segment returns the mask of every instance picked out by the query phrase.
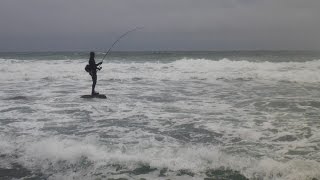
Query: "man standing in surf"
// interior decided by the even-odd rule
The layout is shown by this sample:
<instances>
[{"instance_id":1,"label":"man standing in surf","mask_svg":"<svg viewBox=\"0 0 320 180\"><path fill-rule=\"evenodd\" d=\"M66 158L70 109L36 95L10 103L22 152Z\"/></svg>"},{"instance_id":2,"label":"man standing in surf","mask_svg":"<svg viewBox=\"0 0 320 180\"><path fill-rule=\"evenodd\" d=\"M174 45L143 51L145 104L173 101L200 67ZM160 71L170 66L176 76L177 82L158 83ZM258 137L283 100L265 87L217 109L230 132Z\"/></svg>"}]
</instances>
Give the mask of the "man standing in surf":
<instances>
[{"instance_id":1,"label":"man standing in surf","mask_svg":"<svg viewBox=\"0 0 320 180\"><path fill-rule=\"evenodd\" d=\"M97 80L97 70L101 70L101 67L97 67L103 63L101 62L97 64L95 62L95 54L94 52L90 52L89 65L89 74L91 75L92 79L92 90L91 94L92 96L96 95L100 94L99 93L95 91L95 88Z\"/></svg>"},{"instance_id":2,"label":"man standing in surf","mask_svg":"<svg viewBox=\"0 0 320 180\"><path fill-rule=\"evenodd\" d=\"M91 98L94 97L102 98L106 98L106 96L104 95L99 95L99 93L97 92L95 92L95 88L97 80L97 69L100 70L102 68L97 66L101 65L104 59L108 54L117 42L119 42L120 39L124 37L128 34L132 32L142 28L143 27L137 27L135 28L130 30L123 34L118 38L116 40L111 46L105 54L100 63L96 64L94 58L95 58L95 54L94 52L90 52L89 64L85 67L85 70L91 75L93 83L92 85L92 89ZM89 98L86 96L81 96L84 98Z\"/></svg>"}]
</instances>

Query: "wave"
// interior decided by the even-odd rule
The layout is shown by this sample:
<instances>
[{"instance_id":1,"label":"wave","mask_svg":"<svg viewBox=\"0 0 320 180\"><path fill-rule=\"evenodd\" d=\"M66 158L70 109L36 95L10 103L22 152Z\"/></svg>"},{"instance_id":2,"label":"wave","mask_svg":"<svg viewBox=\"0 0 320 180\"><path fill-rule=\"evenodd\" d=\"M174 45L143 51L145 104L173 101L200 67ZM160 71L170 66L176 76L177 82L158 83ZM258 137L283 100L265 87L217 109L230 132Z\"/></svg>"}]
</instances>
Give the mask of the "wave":
<instances>
[{"instance_id":1,"label":"wave","mask_svg":"<svg viewBox=\"0 0 320 180\"><path fill-rule=\"evenodd\" d=\"M305 62L254 62L242 60L243 61L234 61L227 59L223 59L216 61L205 59L180 59L172 62L137 62L115 61L105 61L103 65L103 69L98 75L100 79L108 80L109 79L133 80L137 79L152 80L194 80L214 82L225 81L260 81L289 82L316 83L320 82L320 60L309 61ZM61 80L70 78L75 80L88 79L84 67L87 62L82 60L76 61L31 61L18 61L13 60L9 61L4 61L0 62L1 66L0 71L2 75L1 79L5 80L8 79L12 80L17 79L42 79L48 77L51 79Z\"/></svg>"},{"instance_id":2,"label":"wave","mask_svg":"<svg viewBox=\"0 0 320 180\"><path fill-rule=\"evenodd\" d=\"M133 175L143 175L152 179L158 178L161 176L172 178L183 175L191 177L216 177L221 174L227 176L231 174L242 178L259 179L286 179L291 180L319 178L319 174L320 163L315 161L298 159L283 162L265 158L260 159L256 158L243 157L224 153L217 147L211 146L199 146L189 145L173 147L167 146L149 146L152 145L144 141L133 147L129 147L120 144L116 146L102 144L92 137L88 137L81 141L73 139L65 139L56 137L50 138L45 138L38 141L24 142L17 147L17 140L13 141L2 137L0 142L1 146L1 157L5 155L18 158L16 162L31 171L35 172L40 171L42 175L51 176L49 179L70 178L90 179L100 177L109 177ZM19 154L13 153L19 152Z\"/></svg>"},{"instance_id":3,"label":"wave","mask_svg":"<svg viewBox=\"0 0 320 180\"><path fill-rule=\"evenodd\" d=\"M104 65L108 67L106 76L115 79L129 79L133 77L145 79L172 80L203 80L211 82L214 82L226 80L245 81L250 80L263 81L303 82L313 83L320 82L320 73L318 73L320 68L320 60L317 60L305 62L281 62L277 63L271 62L232 61L228 59L223 59L216 61L205 59L182 59L167 63L154 62L136 63L108 63Z\"/></svg>"}]
</instances>

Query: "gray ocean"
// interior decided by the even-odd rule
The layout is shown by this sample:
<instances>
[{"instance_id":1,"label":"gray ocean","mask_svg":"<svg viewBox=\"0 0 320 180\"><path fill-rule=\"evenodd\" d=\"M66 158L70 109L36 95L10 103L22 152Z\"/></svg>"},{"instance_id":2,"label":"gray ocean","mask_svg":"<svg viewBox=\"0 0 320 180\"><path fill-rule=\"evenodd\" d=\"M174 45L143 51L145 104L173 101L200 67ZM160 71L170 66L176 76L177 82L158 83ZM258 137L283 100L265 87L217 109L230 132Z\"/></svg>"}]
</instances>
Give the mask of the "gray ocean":
<instances>
[{"instance_id":1,"label":"gray ocean","mask_svg":"<svg viewBox=\"0 0 320 180\"><path fill-rule=\"evenodd\" d=\"M320 52L308 51L231 51L229 52L113 52L103 61L102 70L98 72L98 81L96 90L106 95L108 99L84 99L79 96L91 93L91 78L84 68L88 61L90 52L0 53L0 180L18 179L25 180L116 180L137 179L182 180L186 179L203 180L320 180ZM103 53L97 52L96 62L102 61Z\"/></svg>"}]
</instances>

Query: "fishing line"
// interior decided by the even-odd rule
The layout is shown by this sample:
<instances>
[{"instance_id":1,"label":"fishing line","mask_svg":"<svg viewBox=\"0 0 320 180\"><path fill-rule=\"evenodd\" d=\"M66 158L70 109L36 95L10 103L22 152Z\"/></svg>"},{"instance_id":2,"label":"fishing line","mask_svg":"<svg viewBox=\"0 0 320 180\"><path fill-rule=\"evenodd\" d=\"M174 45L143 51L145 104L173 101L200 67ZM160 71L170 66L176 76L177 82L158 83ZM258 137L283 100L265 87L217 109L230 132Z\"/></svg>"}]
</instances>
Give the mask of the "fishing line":
<instances>
[{"instance_id":1,"label":"fishing line","mask_svg":"<svg viewBox=\"0 0 320 180\"><path fill-rule=\"evenodd\" d=\"M113 43L104 56L101 62L103 62L103 61L108 54L111 50L116 44L117 43L121 40L120 39L124 37L130 33L135 31L139 29L141 29L144 27L137 27L135 28L130 30L126 32L117 38L116 41L113 42Z\"/></svg>"}]
</instances>

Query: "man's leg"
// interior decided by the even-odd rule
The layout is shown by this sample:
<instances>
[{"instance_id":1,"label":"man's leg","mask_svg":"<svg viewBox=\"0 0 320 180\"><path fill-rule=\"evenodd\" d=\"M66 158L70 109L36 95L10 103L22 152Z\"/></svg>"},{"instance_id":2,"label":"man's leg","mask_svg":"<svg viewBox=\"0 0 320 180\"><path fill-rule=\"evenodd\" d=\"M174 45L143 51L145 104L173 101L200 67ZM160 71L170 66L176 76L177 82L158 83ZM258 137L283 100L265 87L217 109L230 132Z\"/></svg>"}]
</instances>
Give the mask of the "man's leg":
<instances>
[{"instance_id":1,"label":"man's leg","mask_svg":"<svg viewBox=\"0 0 320 180\"><path fill-rule=\"evenodd\" d=\"M93 80L92 89L92 95L96 94L95 93L95 88L97 79L97 75L95 73L93 74L92 75L92 82Z\"/></svg>"}]
</instances>

